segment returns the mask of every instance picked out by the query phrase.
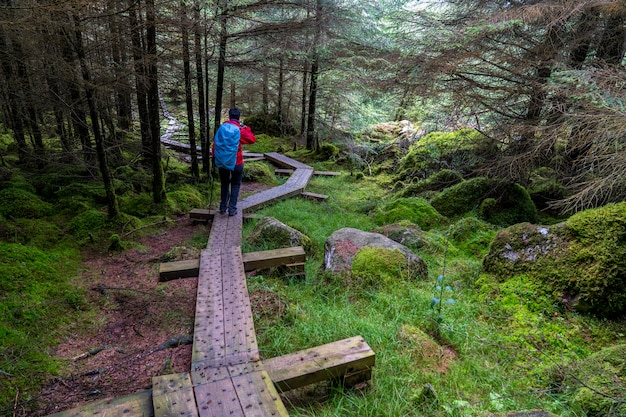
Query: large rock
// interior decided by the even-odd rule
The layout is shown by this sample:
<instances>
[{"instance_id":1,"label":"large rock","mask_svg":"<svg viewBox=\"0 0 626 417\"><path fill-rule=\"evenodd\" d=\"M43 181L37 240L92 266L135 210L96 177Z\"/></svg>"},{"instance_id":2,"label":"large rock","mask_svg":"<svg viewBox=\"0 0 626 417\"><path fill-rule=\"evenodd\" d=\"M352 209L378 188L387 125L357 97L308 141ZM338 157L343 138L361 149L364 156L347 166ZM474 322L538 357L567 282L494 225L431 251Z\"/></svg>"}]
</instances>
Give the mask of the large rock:
<instances>
[{"instance_id":1,"label":"large rock","mask_svg":"<svg viewBox=\"0 0 626 417\"><path fill-rule=\"evenodd\" d=\"M265 217L259 221L251 233L248 238L251 242L258 245L262 245L268 249L276 249L288 247L302 246L307 253L310 253L312 246L312 242L309 237L297 230L271 217Z\"/></svg>"},{"instance_id":2,"label":"large rock","mask_svg":"<svg viewBox=\"0 0 626 417\"><path fill-rule=\"evenodd\" d=\"M585 211L572 216L566 222L549 227L539 226L528 223L521 223L500 231L492 243L489 254L483 260L484 270L503 282L509 279L531 277L537 282L541 282L547 292L554 295L567 306L582 312L587 312L606 317L614 317L626 313L626 213L626 202Z\"/></svg>"},{"instance_id":3,"label":"large rock","mask_svg":"<svg viewBox=\"0 0 626 417\"><path fill-rule=\"evenodd\" d=\"M417 272L414 275L421 278L426 278L428 274L427 265L422 259L405 246L390 239L381 234L362 231L354 228L344 228L335 232L329 237L325 243L325 269L337 273L351 270L353 260L355 256L362 248L369 247L389 249L392 250L397 249L402 253L407 263L409 270Z\"/></svg>"}]
</instances>

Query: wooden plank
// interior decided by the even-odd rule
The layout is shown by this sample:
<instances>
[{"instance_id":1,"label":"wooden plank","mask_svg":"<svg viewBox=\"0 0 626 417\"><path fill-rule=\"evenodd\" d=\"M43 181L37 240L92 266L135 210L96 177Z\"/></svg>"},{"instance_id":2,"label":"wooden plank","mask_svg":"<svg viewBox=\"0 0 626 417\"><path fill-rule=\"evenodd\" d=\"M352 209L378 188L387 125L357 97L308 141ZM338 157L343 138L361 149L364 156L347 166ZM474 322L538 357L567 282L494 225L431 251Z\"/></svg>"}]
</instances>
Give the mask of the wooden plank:
<instances>
[{"instance_id":1,"label":"wooden plank","mask_svg":"<svg viewBox=\"0 0 626 417\"><path fill-rule=\"evenodd\" d=\"M152 398L152 390L149 390L121 397L110 399L112 398L105 399L78 407L49 415L48 417L91 417L98 416L102 417L109 416L142 417L147 417L154 416L154 412Z\"/></svg>"},{"instance_id":2,"label":"wooden plank","mask_svg":"<svg viewBox=\"0 0 626 417\"><path fill-rule=\"evenodd\" d=\"M313 171L313 175L324 176L340 176L342 172L322 171ZM291 175L294 171L294 169L293 169L278 168L274 170L274 173L278 175Z\"/></svg>"},{"instance_id":3,"label":"wooden plank","mask_svg":"<svg viewBox=\"0 0 626 417\"><path fill-rule=\"evenodd\" d=\"M223 281L224 315L225 349L224 356L227 360L231 356L239 357L244 354L248 361L258 360L258 349L251 308L241 254L241 250L234 250L223 257L222 262Z\"/></svg>"},{"instance_id":4,"label":"wooden plank","mask_svg":"<svg viewBox=\"0 0 626 417\"><path fill-rule=\"evenodd\" d=\"M243 259L244 271L256 270L293 264L300 264L306 261L306 255L303 248L299 246L294 247L247 253L243 254ZM159 273L159 281L164 282L177 279L192 277L198 277L200 268L200 259L185 260L170 262L160 264Z\"/></svg>"},{"instance_id":5,"label":"wooden plank","mask_svg":"<svg viewBox=\"0 0 626 417\"><path fill-rule=\"evenodd\" d=\"M278 165L288 168L296 169L301 168L311 168L307 165L299 162L281 154L274 152L264 154L265 158Z\"/></svg>"},{"instance_id":6,"label":"wooden plank","mask_svg":"<svg viewBox=\"0 0 626 417\"><path fill-rule=\"evenodd\" d=\"M303 191L300 195L306 198L309 198L314 199L319 201L323 201L329 198L328 197L327 195L326 195Z\"/></svg>"},{"instance_id":7,"label":"wooden plank","mask_svg":"<svg viewBox=\"0 0 626 417\"><path fill-rule=\"evenodd\" d=\"M198 415L193 388L189 373L176 374L152 377L153 387L153 397L154 413L155 417L197 417Z\"/></svg>"},{"instance_id":8,"label":"wooden plank","mask_svg":"<svg viewBox=\"0 0 626 417\"><path fill-rule=\"evenodd\" d=\"M232 380L227 378L199 385L194 386L199 417L236 417L244 415Z\"/></svg>"},{"instance_id":9,"label":"wooden plank","mask_svg":"<svg viewBox=\"0 0 626 417\"><path fill-rule=\"evenodd\" d=\"M262 269L290 264L299 263L306 261L306 255L303 247L299 246L294 247L247 253L243 254L243 262L245 271L249 271L258 269Z\"/></svg>"},{"instance_id":10,"label":"wooden plank","mask_svg":"<svg viewBox=\"0 0 626 417\"><path fill-rule=\"evenodd\" d=\"M191 260L186 260L162 263L159 266L159 281L164 282L181 278L198 277L199 275L200 263L200 259L189 259Z\"/></svg>"},{"instance_id":11,"label":"wooden plank","mask_svg":"<svg viewBox=\"0 0 626 417\"><path fill-rule=\"evenodd\" d=\"M288 417L287 411L282 401L267 372L263 370L260 371L233 377L232 380L245 417L256 417L279 416Z\"/></svg>"},{"instance_id":12,"label":"wooden plank","mask_svg":"<svg viewBox=\"0 0 626 417\"><path fill-rule=\"evenodd\" d=\"M369 378L371 369L375 362L375 354L361 336L357 336L283 356L264 360L264 366L278 390L282 392L325 380L338 378L363 371L365 378Z\"/></svg>"},{"instance_id":13,"label":"wooden plank","mask_svg":"<svg viewBox=\"0 0 626 417\"><path fill-rule=\"evenodd\" d=\"M192 351L192 361L204 360L223 356L224 344L223 315L222 281L221 276L221 250L203 250L201 253L196 305L194 332L194 339Z\"/></svg>"}]
</instances>

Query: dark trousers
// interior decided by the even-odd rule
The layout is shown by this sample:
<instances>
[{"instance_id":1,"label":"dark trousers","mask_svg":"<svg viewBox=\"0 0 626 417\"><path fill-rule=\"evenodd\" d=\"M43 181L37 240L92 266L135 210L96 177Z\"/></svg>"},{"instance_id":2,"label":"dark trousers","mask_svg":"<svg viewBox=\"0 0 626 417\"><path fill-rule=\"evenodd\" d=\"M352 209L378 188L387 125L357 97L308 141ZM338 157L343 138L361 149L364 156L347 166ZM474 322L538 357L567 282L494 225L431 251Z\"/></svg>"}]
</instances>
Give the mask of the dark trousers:
<instances>
[{"instance_id":1,"label":"dark trousers","mask_svg":"<svg viewBox=\"0 0 626 417\"><path fill-rule=\"evenodd\" d=\"M219 168L219 172L221 187L221 197L219 209L221 213L228 211L229 215L234 215L237 211L237 203L240 187L242 180L244 164L236 165L233 171L228 170L223 168Z\"/></svg>"}]
</instances>

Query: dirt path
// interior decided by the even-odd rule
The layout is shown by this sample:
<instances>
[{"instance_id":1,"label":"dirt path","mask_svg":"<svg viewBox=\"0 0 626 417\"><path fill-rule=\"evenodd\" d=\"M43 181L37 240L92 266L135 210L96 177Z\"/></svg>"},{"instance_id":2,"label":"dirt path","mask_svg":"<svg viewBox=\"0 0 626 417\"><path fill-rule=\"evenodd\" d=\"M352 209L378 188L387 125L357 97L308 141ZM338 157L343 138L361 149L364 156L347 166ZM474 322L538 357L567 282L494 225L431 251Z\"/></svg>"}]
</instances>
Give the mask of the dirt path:
<instances>
[{"instance_id":1,"label":"dirt path","mask_svg":"<svg viewBox=\"0 0 626 417\"><path fill-rule=\"evenodd\" d=\"M196 294L197 278L190 278L158 284L158 269L160 261L175 260L165 254L175 254L176 259L187 259L199 256L199 251L186 244L195 233L208 236L209 228L185 218L179 220L176 225L158 234L140 240L144 249L134 249L118 254L89 256L84 263L84 269L77 283L85 288L94 314L89 322L75 323L73 333L57 346L54 354L63 361L63 377L56 378L46 385L40 395L38 417L104 398L116 397L151 388L151 379L154 375L189 371L191 358L191 344L158 350L159 346L174 337L192 337Z\"/></svg>"}]
</instances>

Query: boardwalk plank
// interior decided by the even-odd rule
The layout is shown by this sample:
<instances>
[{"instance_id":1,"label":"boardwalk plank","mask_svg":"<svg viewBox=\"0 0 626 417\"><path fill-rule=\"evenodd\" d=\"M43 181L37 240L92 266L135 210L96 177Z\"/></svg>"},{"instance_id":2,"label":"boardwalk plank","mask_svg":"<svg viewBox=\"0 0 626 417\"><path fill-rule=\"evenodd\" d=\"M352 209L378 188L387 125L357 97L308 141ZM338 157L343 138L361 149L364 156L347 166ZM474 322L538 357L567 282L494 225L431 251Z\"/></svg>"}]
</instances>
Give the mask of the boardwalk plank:
<instances>
[{"instance_id":1,"label":"boardwalk plank","mask_svg":"<svg viewBox=\"0 0 626 417\"><path fill-rule=\"evenodd\" d=\"M153 387L153 395L154 413L155 417L196 417L198 416L194 393L189 373L184 373L180 374L176 374L152 377Z\"/></svg>"},{"instance_id":2,"label":"boardwalk plank","mask_svg":"<svg viewBox=\"0 0 626 417\"><path fill-rule=\"evenodd\" d=\"M113 416L136 417L144 417L153 416L154 412L152 400L152 390L148 390L141 392L112 399L111 398L98 401L75 408L50 415L48 417L97 417Z\"/></svg>"}]
</instances>

